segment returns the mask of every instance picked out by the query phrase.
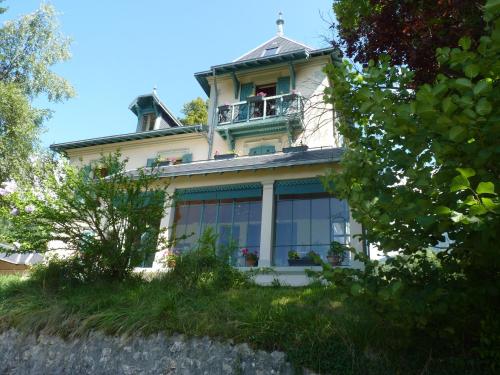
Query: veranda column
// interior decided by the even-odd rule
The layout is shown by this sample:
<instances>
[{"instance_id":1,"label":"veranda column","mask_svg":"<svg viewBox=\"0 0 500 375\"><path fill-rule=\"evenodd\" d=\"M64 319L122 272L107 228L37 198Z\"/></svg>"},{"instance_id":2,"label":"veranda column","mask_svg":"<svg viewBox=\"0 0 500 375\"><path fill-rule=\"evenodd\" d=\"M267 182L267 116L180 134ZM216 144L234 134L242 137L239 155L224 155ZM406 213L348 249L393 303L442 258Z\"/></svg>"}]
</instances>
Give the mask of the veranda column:
<instances>
[{"instance_id":1,"label":"veranda column","mask_svg":"<svg viewBox=\"0 0 500 375\"><path fill-rule=\"evenodd\" d=\"M171 229L173 225L174 216L175 212L175 208L173 204L173 200L168 198L173 196L176 188L171 185L169 185L166 190L167 200L166 204L167 206L164 217L162 217L160 224L160 228L162 229L166 228L166 230L160 234L161 238L158 242L158 246L157 251L153 265L153 269L162 268L165 266L164 262L166 254L165 250L160 248L160 244L171 237Z\"/></svg>"},{"instance_id":2,"label":"veranda column","mask_svg":"<svg viewBox=\"0 0 500 375\"><path fill-rule=\"evenodd\" d=\"M273 233L274 227L274 180L266 180L261 182L263 186L262 205L261 228L260 251L259 264L258 262L259 267L267 267L271 266L272 262Z\"/></svg>"}]
</instances>

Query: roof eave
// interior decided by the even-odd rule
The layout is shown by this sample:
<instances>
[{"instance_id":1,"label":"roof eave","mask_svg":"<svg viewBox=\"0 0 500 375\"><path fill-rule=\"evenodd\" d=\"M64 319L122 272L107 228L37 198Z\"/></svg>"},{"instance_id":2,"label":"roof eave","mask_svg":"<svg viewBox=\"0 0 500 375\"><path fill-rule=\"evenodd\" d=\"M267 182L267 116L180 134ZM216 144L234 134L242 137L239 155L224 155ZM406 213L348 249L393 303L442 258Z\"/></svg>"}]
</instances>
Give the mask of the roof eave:
<instances>
[{"instance_id":1,"label":"roof eave","mask_svg":"<svg viewBox=\"0 0 500 375\"><path fill-rule=\"evenodd\" d=\"M194 125L192 126L182 126L143 132L138 132L102 137L70 142L55 144L50 145L50 149L56 152L63 152L67 150L102 145L126 142L167 136L171 136L180 134L199 133L205 131L205 126L201 125Z\"/></svg>"},{"instance_id":2,"label":"roof eave","mask_svg":"<svg viewBox=\"0 0 500 375\"><path fill-rule=\"evenodd\" d=\"M215 73L216 74L222 74L244 70L264 66L278 64L291 61L298 60L310 57L315 57L324 55L328 55L335 51L335 47L329 47L327 48L319 49L310 51L305 49L290 52L273 56L256 58L254 59L239 61L212 66L210 70L195 73L195 77L207 95L210 95L210 87L207 78Z\"/></svg>"}]
</instances>

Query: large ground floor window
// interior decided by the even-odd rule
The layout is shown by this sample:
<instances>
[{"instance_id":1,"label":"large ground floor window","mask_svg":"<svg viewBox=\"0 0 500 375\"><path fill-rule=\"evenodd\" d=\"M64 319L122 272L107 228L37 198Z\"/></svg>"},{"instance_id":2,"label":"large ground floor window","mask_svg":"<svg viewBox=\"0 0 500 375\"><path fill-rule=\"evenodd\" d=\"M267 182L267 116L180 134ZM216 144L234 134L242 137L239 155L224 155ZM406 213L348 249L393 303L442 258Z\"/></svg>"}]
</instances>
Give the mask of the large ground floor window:
<instances>
[{"instance_id":1,"label":"large ground floor window","mask_svg":"<svg viewBox=\"0 0 500 375\"><path fill-rule=\"evenodd\" d=\"M260 196L250 198L234 198L207 200L197 200L180 202L176 204L174 223L174 234L177 241L174 247L176 251L183 252L194 248L202 233L210 226L217 235L218 248L231 250L231 263L238 266L243 266L246 260L242 255L242 250L247 248L249 252L259 253L261 226L261 216L262 204Z\"/></svg>"},{"instance_id":2,"label":"large ground floor window","mask_svg":"<svg viewBox=\"0 0 500 375\"><path fill-rule=\"evenodd\" d=\"M290 253L295 254L301 258L306 257L309 252L313 251L325 261L332 241L336 241L346 245L349 241L349 213L347 203L332 197L326 193L310 193L288 194L275 194L275 220L273 261L275 266L290 266L289 257ZM343 263L350 261L347 256Z\"/></svg>"}]
</instances>

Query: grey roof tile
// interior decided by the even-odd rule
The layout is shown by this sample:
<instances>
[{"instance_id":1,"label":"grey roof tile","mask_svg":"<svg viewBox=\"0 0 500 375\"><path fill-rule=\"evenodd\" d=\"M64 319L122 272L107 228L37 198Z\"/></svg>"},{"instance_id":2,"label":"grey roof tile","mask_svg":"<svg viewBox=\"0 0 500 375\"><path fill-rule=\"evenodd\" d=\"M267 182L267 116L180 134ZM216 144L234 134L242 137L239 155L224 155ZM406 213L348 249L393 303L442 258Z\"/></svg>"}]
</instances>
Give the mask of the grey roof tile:
<instances>
[{"instance_id":1,"label":"grey roof tile","mask_svg":"<svg viewBox=\"0 0 500 375\"><path fill-rule=\"evenodd\" d=\"M231 159L215 160L210 160L160 167L160 177L170 177L198 175L249 170L259 170L279 167L320 164L335 162L339 162L344 150L343 148L321 148L295 152L270 154L266 155L254 156L236 157ZM136 174L137 170L127 171L132 175Z\"/></svg>"},{"instance_id":2,"label":"grey roof tile","mask_svg":"<svg viewBox=\"0 0 500 375\"><path fill-rule=\"evenodd\" d=\"M301 50L312 51L313 49L305 45L282 36L276 36L267 42L253 50L247 53L233 62L239 62L258 58L263 57L266 49L278 47L277 48L276 54L282 54Z\"/></svg>"}]
</instances>

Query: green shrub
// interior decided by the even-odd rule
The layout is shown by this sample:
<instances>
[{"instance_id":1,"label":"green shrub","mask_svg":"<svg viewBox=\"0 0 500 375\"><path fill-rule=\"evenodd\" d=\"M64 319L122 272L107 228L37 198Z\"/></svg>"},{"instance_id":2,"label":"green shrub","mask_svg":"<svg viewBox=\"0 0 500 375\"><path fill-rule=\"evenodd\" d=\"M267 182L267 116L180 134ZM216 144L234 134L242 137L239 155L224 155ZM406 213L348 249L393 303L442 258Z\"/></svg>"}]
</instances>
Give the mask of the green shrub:
<instances>
[{"instance_id":1,"label":"green shrub","mask_svg":"<svg viewBox=\"0 0 500 375\"><path fill-rule=\"evenodd\" d=\"M231 247L217 249L217 237L210 226L202 235L195 249L185 253L175 256L172 263L175 264L173 268L165 277L168 281L176 280L182 285L187 288L199 288L208 289L213 288L225 290L234 287L238 287L250 283L249 278L229 264L229 256L232 252Z\"/></svg>"}]
</instances>

